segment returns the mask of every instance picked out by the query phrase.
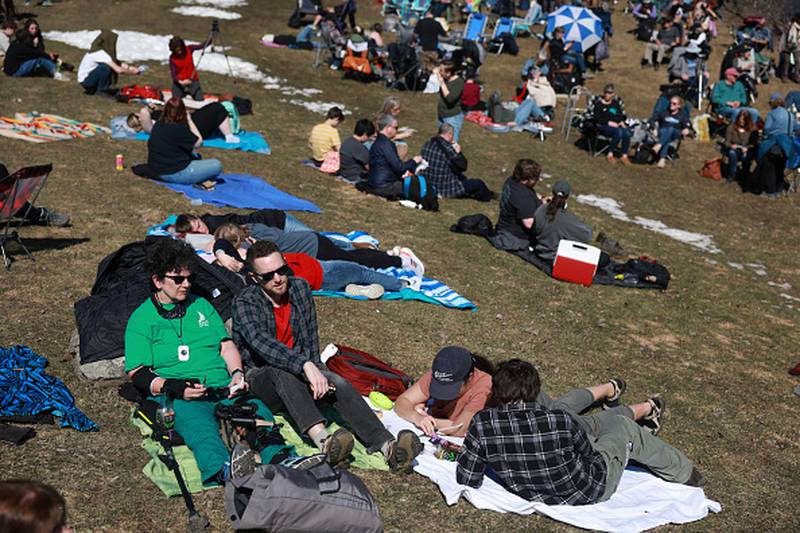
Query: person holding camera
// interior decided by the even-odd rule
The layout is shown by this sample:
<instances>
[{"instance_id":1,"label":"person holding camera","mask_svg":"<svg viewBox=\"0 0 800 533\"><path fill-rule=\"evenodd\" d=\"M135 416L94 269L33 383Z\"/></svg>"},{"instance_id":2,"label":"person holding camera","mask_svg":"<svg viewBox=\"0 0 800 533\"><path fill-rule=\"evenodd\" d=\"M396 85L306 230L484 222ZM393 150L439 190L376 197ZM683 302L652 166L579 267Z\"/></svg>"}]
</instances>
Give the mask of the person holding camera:
<instances>
[{"instance_id":1,"label":"person holding camera","mask_svg":"<svg viewBox=\"0 0 800 533\"><path fill-rule=\"evenodd\" d=\"M170 71L172 80L172 95L182 98L189 96L196 101L202 101L204 97L199 81L199 77L193 59L193 52L203 50L213 43L211 35L218 31L218 24L215 20L212 24L212 33L204 43L196 45L186 45L185 41L177 35L172 37L169 42L170 55L169 60Z\"/></svg>"},{"instance_id":2,"label":"person holding camera","mask_svg":"<svg viewBox=\"0 0 800 533\"><path fill-rule=\"evenodd\" d=\"M164 406L171 402L175 413L175 429L183 438L194 455L204 486L223 485L228 478L240 476L246 463L255 464L252 454L231 455L222 440L214 413L218 404L233 404L234 396L247 392L249 387L245 379L240 353L228 334L218 313L206 299L190 294L193 276L191 266L197 259L193 249L181 241L169 238L162 238L149 249L145 267L150 276L154 291L130 316L125 333L125 369L137 389L146 396ZM293 448L286 445L272 429L273 413L262 403L254 398L247 402L256 405L256 414L267 424L256 430L256 435L261 443L259 452L262 464L279 462L294 455Z\"/></svg>"}]
</instances>

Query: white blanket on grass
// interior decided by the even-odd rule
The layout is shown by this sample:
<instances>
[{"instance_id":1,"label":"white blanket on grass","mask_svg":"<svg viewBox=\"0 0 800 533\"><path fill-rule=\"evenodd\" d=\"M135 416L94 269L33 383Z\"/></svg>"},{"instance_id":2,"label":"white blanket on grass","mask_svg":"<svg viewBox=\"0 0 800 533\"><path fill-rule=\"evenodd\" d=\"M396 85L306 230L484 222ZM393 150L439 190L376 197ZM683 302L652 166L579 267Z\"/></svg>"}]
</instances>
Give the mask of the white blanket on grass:
<instances>
[{"instance_id":1,"label":"white blanket on grass","mask_svg":"<svg viewBox=\"0 0 800 533\"><path fill-rule=\"evenodd\" d=\"M536 513L585 529L620 532L637 532L672 523L680 524L692 522L706 517L709 511L721 512L721 504L705 497L703 489L663 481L647 471L631 468L625 470L617 491L609 500L597 504L580 506L552 505L527 501L509 492L486 476L479 490L456 483L456 463L437 459L433 454L436 448L421 434L421 439L425 444L425 451L418 457L414 470L430 479L437 484L448 505L455 505L462 496L477 508L501 512L509 512L525 515ZM387 429L395 435L402 429L410 429L418 432L414 426L398 417L393 411L384 411L381 419ZM460 443L462 439L452 438L454 442Z\"/></svg>"}]
</instances>

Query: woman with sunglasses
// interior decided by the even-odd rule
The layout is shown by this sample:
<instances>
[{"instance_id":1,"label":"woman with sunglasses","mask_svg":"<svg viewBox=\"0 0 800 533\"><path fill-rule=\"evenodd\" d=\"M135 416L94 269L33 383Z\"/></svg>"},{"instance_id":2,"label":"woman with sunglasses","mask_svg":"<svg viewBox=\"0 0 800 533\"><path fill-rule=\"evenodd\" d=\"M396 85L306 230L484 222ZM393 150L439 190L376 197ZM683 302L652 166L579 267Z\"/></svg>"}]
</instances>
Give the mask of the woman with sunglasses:
<instances>
[{"instance_id":1,"label":"woman with sunglasses","mask_svg":"<svg viewBox=\"0 0 800 533\"><path fill-rule=\"evenodd\" d=\"M626 117L623 100L616 95L614 84L607 84L604 88L602 95L595 97L592 105L593 109L592 116L596 123L600 134L610 139L607 156L607 162L616 163L618 158L620 162L627 165L631 163L627 155L629 150L632 133L625 123Z\"/></svg>"},{"instance_id":2,"label":"woman with sunglasses","mask_svg":"<svg viewBox=\"0 0 800 533\"><path fill-rule=\"evenodd\" d=\"M689 136L691 132L691 121L688 110L679 96L672 96L670 100L668 109L660 112L653 118L656 125L658 142L652 149L658 156L657 168L664 168L671 143L685 137Z\"/></svg>"},{"instance_id":3,"label":"woman with sunglasses","mask_svg":"<svg viewBox=\"0 0 800 533\"><path fill-rule=\"evenodd\" d=\"M219 315L207 300L190 294L192 279L191 265L198 260L192 248L178 240L164 237L150 248L146 264L154 291L131 315L125 331L125 368L135 387L143 394L163 406L173 405L175 420L175 428L193 453L201 473L204 486L223 485L226 480L246 473L244 469L255 464L254 453L259 453L262 463L275 463L294 455L293 448L284 444L271 433L272 414L264 404L255 399L249 400L257 405L257 414L267 425L255 431L259 442L267 443L259 449L236 449L230 454L221 438L214 414L217 404L233 404L233 397L248 390L239 351L229 336Z\"/></svg>"}]
</instances>

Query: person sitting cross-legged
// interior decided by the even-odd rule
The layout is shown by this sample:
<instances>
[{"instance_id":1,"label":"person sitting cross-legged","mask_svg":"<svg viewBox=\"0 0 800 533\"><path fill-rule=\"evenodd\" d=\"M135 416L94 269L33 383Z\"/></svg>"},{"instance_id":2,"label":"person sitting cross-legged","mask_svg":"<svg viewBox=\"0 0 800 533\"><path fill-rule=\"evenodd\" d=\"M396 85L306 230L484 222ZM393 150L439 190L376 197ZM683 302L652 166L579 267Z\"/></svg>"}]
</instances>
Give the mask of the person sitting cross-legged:
<instances>
[{"instance_id":1,"label":"person sitting cross-legged","mask_svg":"<svg viewBox=\"0 0 800 533\"><path fill-rule=\"evenodd\" d=\"M371 452L381 451L394 471L408 471L422 447L417 436L411 431L401 431L396 440L347 380L325 368L320 360L316 310L308 283L304 280L289 276L290 268L276 245L269 241L257 241L248 249L246 260L250 275L257 284L245 288L237 294L232 307L234 339L242 351L253 391L269 405L287 412L303 435L307 435L328 458L331 465L344 464L353 449L354 439L350 431L342 427L330 435L326 428L327 420L320 410L322 404L333 406Z\"/></svg>"},{"instance_id":2,"label":"person sitting cross-legged","mask_svg":"<svg viewBox=\"0 0 800 533\"><path fill-rule=\"evenodd\" d=\"M425 178L435 186L438 193L445 198L474 198L480 201L489 201L496 196L486 185L483 180L466 178L463 174L467 169L468 162L462 151L461 147L454 139L454 129L451 124L444 122L439 126L437 135L426 141L421 150L422 157L428 162L429 166L425 171Z\"/></svg>"},{"instance_id":3,"label":"person sitting cross-legged","mask_svg":"<svg viewBox=\"0 0 800 533\"><path fill-rule=\"evenodd\" d=\"M621 416L608 417L596 435L590 436L568 411L547 408L535 403L541 387L538 371L532 364L518 359L513 359L499 364L492 381L492 397L500 405L481 411L473 417L457 460L456 478L459 484L480 488L485 474L496 479L509 491L529 501L542 502L551 505L586 505L607 500L615 493L625 468L632 459L666 481L697 487L705 485L705 479L684 453L656 437L627 417Z\"/></svg>"},{"instance_id":4,"label":"person sitting cross-legged","mask_svg":"<svg viewBox=\"0 0 800 533\"><path fill-rule=\"evenodd\" d=\"M186 243L164 236L149 250L146 265L154 291L130 316L125 332L125 369L137 389L143 394L163 406L172 403L175 414L175 428L194 455L204 486L223 485L227 479L246 473L238 470L255 464L254 454L245 452L231 456L221 438L214 412L218 404L232 404L235 393L248 391L239 350L229 336L215 308L204 298L189 294L192 281L191 264L197 259L194 252ZM285 444L272 424L273 418L268 408L258 400L251 399L265 424L256 430L258 450L262 463L276 463L294 456L293 448Z\"/></svg>"}]
</instances>

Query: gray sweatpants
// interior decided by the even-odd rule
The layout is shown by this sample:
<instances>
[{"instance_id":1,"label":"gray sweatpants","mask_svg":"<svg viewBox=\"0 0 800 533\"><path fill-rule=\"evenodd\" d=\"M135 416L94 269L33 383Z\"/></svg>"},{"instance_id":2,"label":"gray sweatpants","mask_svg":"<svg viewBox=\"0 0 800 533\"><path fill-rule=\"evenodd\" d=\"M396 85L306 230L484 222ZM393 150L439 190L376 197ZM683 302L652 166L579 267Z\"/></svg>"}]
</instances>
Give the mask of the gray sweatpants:
<instances>
[{"instance_id":1,"label":"gray sweatpants","mask_svg":"<svg viewBox=\"0 0 800 533\"><path fill-rule=\"evenodd\" d=\"M583 416L579 414L589 408L595 402L591 393L588 389L582 388L571 390L555 400L552 399L542 390L537 398L537 403L548 410L558 409L566 411L574 415L575 420L579 423L589 436L597 437L608 422L620 416L633 420L633 411L628 407L623 405L588 415Z\"/></svg>"},{"instance_id":2,"label":"gray sweatpants","mask_svg":"<svg viewBox=\"0 0 800 533\"><path fill-rule=\"evenodd\" d=\"M599 501L605 501L616 491L624 469L631 459L645 466L657 476L667 481L681 483L687 482L693 469L693 464L682 452L653 435L631 420L621 415L606 420L591 446L602 455L608 468L605 490Z\"/></svg>"}]
</instances>

